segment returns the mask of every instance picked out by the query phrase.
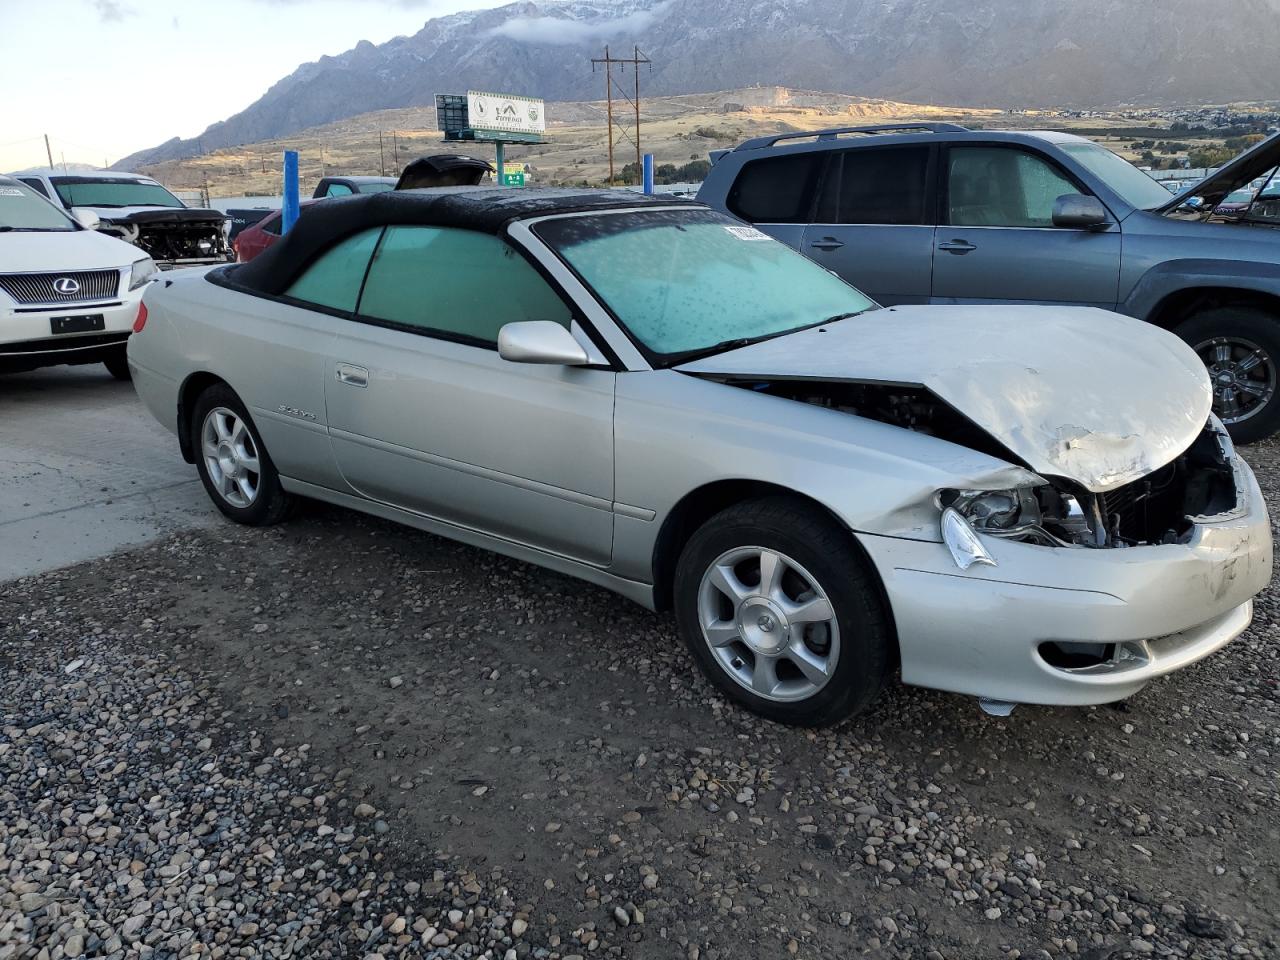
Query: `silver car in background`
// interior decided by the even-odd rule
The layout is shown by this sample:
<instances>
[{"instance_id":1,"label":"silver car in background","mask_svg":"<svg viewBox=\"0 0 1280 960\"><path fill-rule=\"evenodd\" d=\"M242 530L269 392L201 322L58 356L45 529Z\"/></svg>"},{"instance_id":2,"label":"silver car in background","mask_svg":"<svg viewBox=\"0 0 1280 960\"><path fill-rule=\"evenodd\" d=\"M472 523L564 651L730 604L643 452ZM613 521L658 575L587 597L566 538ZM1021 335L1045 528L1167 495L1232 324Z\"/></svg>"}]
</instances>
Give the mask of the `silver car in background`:
<instances>
[{"instance_id":1,"label":"silver car in background","mask_svg":"<svg viewBox=\"0 0 1280 960\"><path fill-rule=\"evenodd\" d=\"M882 308L835 276L754 228L694 203L593 192L462 189L400 192L325 201L283 241L249 264L163 279L146 292L146 315L128 349L136 387L148 407L174 433L220 511L243 524L279 522L298 496L341 504L576 576L673 615L680 633L705 675L725 694L766 717L797 724L831 723L867 707L898 666L904 682L974 695L996 712L1017 703L1094 704L1130 697L1152 679L1209 655L1243 631L1272 568L1268 512L1252 474L1211 412L1212 394L1203 364L1178 337L1136 320L1081 307L968 306Z\"/></svg>"}]
</instances>

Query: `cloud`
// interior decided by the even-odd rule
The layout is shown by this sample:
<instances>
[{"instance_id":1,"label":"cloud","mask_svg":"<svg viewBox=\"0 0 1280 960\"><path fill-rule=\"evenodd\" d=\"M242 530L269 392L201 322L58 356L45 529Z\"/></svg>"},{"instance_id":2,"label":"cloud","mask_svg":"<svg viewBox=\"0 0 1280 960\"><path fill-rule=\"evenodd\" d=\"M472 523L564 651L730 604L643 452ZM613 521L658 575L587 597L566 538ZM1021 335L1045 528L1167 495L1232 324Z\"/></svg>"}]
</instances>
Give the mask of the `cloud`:
<instances>
[{"instance_id":1,"label":"cloud","mask_svg":"<svg viewBox=\"0 0 1280 960\"><path fill-rule=\"evenodd\" d=\"M502 36L524 43L551 45L579 45L597 42L625 35L633 36L646 30L665 13L671 2L667 0L650 9L639 11L620 17L582 21L545 16L513 18L488 32L492 36Z\"/></svg>"},{"instance_id":2,"label":"cloud","mask_svg":"<svg viewBox=\"0 0 1280 960\"><path fill-rule=\"evenodd\" d=\"M121 22L132 16L136 15L136 11L119 0L91 0L91 5L96 11L101 21L105 23Z\"/></svg>"}]
</instances>

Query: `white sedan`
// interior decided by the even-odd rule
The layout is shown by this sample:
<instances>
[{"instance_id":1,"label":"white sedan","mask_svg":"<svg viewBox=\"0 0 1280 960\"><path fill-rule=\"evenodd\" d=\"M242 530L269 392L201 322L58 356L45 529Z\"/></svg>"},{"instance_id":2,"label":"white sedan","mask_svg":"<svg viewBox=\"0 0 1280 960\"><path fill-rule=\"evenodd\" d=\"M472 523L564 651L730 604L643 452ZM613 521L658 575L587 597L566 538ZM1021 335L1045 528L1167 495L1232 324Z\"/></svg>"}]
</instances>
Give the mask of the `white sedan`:
<instances>
[{"instance_id":1,"label":"white sedan","mask_svg":"<svg viewBox=\"0 0 1280 960\"><path fill-rule=\"evenodd\" d=\"M91 215L82 222L67 215L27 186L11 178L0 176L0 373L64 364L104 363L114 377L128 379L126 343L139 312L143 287L156 272L156 265L131 244L95 232Z\"/></svg>"}]
</instances>

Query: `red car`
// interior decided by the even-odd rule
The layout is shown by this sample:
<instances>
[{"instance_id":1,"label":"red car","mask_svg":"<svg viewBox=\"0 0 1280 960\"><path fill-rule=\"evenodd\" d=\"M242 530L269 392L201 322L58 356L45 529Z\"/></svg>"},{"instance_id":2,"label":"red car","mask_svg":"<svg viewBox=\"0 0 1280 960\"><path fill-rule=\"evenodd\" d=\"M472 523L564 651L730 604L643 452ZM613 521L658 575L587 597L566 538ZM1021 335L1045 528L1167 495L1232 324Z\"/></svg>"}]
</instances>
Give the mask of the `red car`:
<instances>
[{"instance_id":1,"label":"red car","mask_svg":"<svg viewBox=\"0 0 1280 960\"><path fill-rule=\"evenodd\" d=\"M248 262L270 247L281 236L281 226L282 210L276 210L251 226L247 227L238 233L232 242L237 262ZM313 199L301 201L300 208L304 209L317 201Z\"/></svg>"}]
</instances>

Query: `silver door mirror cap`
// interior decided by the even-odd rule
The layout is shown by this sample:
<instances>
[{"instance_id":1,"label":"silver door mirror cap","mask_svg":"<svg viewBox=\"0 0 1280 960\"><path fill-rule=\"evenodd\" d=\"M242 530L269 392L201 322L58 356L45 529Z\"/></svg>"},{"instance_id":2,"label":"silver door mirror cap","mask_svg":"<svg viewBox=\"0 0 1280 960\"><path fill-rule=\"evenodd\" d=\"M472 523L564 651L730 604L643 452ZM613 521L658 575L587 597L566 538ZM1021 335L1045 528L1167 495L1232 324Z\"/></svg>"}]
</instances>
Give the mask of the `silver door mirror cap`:
<instances>
[{"instance_id":1,"label":"silver door mirror cap","mask_svg":"<svg viewBox=\"0 0 1280 960\"><path fill-rule=\"evenodd\" d=\"M1067 194L1058 197L1053 205L1052 222L1055 227L1082 229L1098 229L1106 227L1109 223L1107 210L1100 200L1095 197L1078 194Z\"/></svg>"},{"instance_id":2,"label":"silver door mirror cap","mask_svg":"<svg viewBox=\"0 0 1280 960\"><path fill-rule=\"evenodd\" d=\"M582 366L591 363L588 353L565 326L550 319L509 323L500 329L498 337L498 351L500 356L509 362Z\"/></svg>"},{"instance_id":3,"label":"silver door mirror cap","mask_svg":"<svg viewBox=\"0 0 1280 960\"><path fill-rule=\"evenodd\" d=\"M72 210L72 217L82 227L89 230L96 230L100 227L101 219L98 214L91 210L80 208Z\"/></svg>"}]
</instances>

